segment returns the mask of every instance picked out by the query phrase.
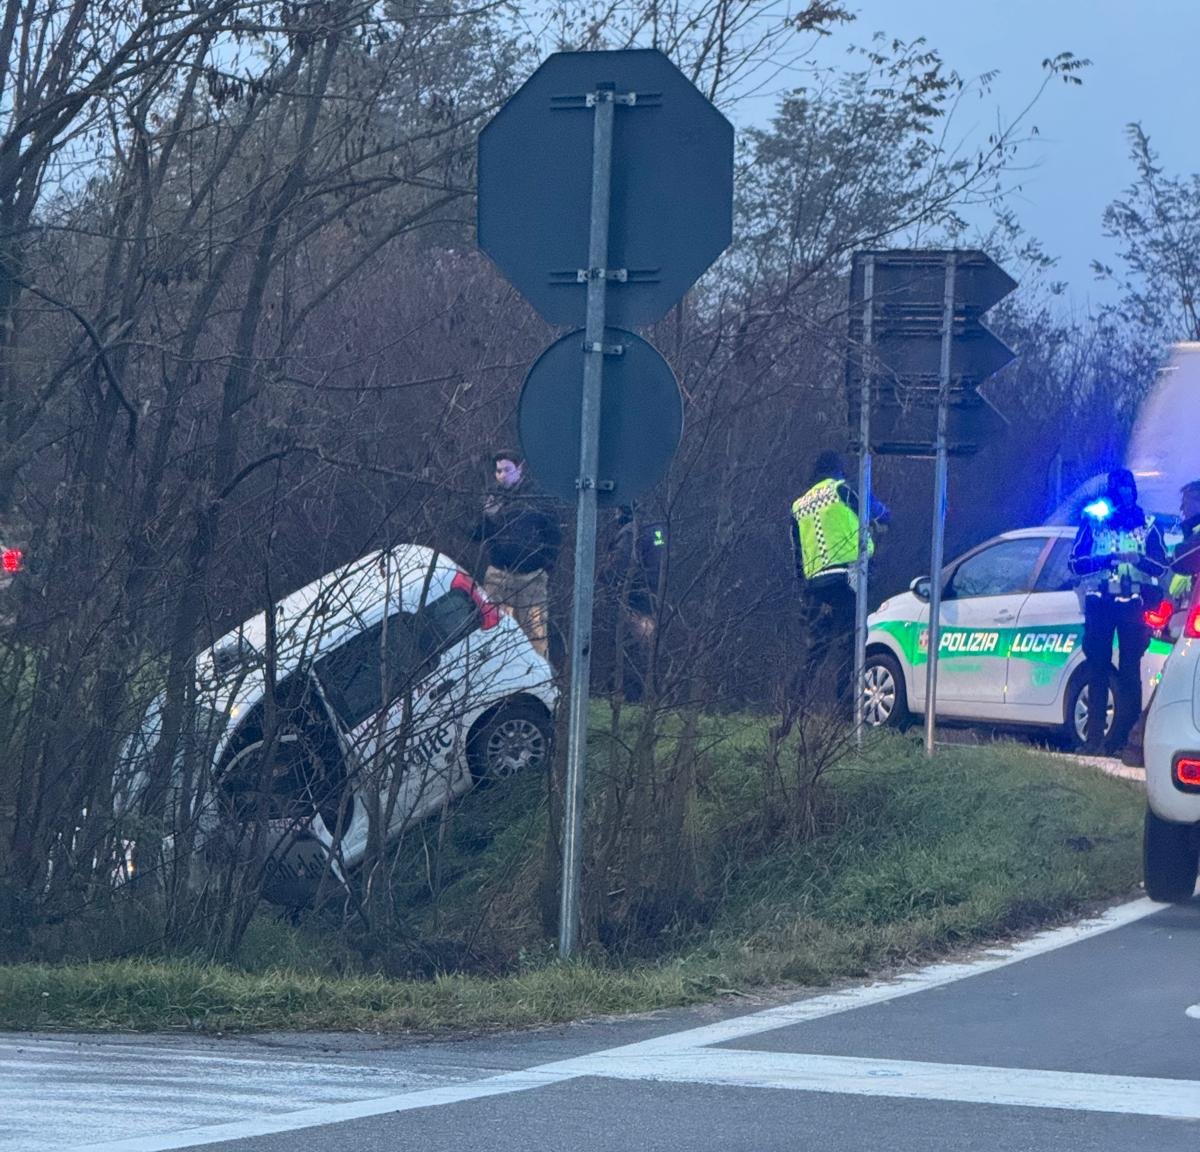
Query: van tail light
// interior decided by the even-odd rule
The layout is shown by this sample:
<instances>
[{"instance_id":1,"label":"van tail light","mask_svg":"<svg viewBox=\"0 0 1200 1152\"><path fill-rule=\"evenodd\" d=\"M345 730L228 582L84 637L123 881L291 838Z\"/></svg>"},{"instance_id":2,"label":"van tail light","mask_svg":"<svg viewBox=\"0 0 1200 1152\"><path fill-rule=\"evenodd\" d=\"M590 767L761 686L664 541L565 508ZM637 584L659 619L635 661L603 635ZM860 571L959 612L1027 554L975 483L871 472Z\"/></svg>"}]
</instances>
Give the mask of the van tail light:
<instances>
[{"instance_id":1,"label":"van tail light","mask_svg":"<svg viewBox=\"0 0 1200 1152\"><path fill-rule=\"evenodd\" d=\"M1176 758L1174 766L1174 773L1177 783L1188 789L1200 789L1200 757L1183 755Z\"/></svg>"},{"instance_id":2,"label":"van tail light","mask_svg":"<svg viewBox=\"0 0 1200 1152\"><path fill-rule=\"evenodd\" d=\"M1189 638L1200 639L1200 604L1197 604L1192 607L1187 618L1184 630L1184 635Z\"/></svg>"},{"instance_id":3,"label":"van tail light","mask_svg":"<svg viewBox=\"0 0 1200 1152\"><path fill-rule=\"evenodd\" d=\"M0 567L7 573L16 573L22 570L23 566L23 553L18 549L12 548L4 550L0 557Z\"/></svg>"},{"instance_id":4,"label":"van tail light","mask_svg":"<svg viewBox=\"0 0 1200 1152\"><path fill-rule=\"evenodd\" d=\"M1156 608L1144 610L1144 622L1150 627L1155 630L1164 628L1169 622L1173 611L1173 603L1167 599L1163 599Z\"/></svg>"},{"instance_id":5,"label":"van tail light","mask_svg":"<svg viewBox=\"0 0 1200 1152\"><path fill-rule=\"evenodd\" d=\"M469 577L464 573L460 572L452 579L452 588L466 593L475 602L480 614L480 629L487 630L498 626L500 620L500 609L490 601L481 588Z\"/></svg>"}]
</instances>

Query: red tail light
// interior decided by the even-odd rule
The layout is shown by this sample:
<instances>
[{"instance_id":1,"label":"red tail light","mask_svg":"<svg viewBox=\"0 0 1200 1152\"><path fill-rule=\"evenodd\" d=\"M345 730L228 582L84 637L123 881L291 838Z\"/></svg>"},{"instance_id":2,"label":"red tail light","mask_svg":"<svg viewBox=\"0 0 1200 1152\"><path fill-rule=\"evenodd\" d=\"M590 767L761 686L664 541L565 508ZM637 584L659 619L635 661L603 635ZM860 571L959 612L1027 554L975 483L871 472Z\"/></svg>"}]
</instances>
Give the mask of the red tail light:
<instances>
[{"instance_id":1,"label":"red tail light","mask_svg":"<svg viewBox=\"0 0 1200 1152\"><path fill-rule=\"evenodd\" d=\"M1176 760L1174 769L1176 780L1182 785L1189 788L1200 788L1200 758L1192 756L1181 756Z\"/></svg>"},{"instance_id":2,"label":"red tail light","mask_svg":"<svg viewBox=\"0 0 1200 1152\"><path fill-rule=\"evenodd\" d=\"M1189 638L1200 639L1200 604L1197 604L1191 609L1186 622L1184 630L1184 635Z\"/></svg>"},{"instance_id":3,"label":"red tail light","mask_svg":"<svg viewBox=\"0 0 1200 1152\"><path fill-rule=\"evenodd\" d=\"M4 549L0 563L5 573L15 573L21 571L23 566L23 553L18 549Z\"/></svg>"},{"instance_id":4,"label":"red tail light","mask_svg":"<svg viewBox=\"0 0 1200 1152\"><path fill-rule=\"evenodd\" d=\"M452 580L452 589L459 590L469 595L479 609L482 630L486 630L496 627L500 620L500 609L491 602L481 588L464 573L459 572Z\"/></svg>"},{"instance_id":5,"label":"red tail light","mask_svg":"<svg viewBox=\"0 0 1200 1152\"><path fill-rule=\"evenodd\" d=\"M1171 600L1163 599L1156 608L1144 610L1144 622L1153 629L1161 629L1167 625L1173 612L1173 606Z\"/></svg>"}]
</instances>

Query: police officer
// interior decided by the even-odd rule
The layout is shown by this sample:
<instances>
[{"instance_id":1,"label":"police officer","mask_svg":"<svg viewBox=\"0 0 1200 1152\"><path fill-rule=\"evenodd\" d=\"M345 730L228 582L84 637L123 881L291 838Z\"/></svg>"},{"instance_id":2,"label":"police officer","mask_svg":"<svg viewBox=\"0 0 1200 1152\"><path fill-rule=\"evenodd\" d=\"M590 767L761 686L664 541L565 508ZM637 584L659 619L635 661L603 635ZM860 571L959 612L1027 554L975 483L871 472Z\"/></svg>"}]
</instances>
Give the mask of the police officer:
<instances>
[{"instance_id":1,"label":"police officer","mask_svg":"<svg viewBox=\"0 0 1200 1152\"><path fill-rule=\"evenodd\" d=\"M791 533L797 577L803 587L807 619L810 669L815 668L833 652L837 655L836 682L840 694L849 687L855 619L855 569L858 559L858 497L846 482L845 466L838 452L824 450L817 459L807 491L792 504ZM884 504L872 499L872 520L885 525L890 514ZM868 535L868 556L874 553L874 542Z\"/></svg>"},{"instance_id":2,"label":"police officer","mask_svg":"<svg viewBox=\"0 0 1200 1152\"><path fill-rule=\"evenodd\" d=\"M1168 594L1177 608L1183 608L1189 603L1196 573L1200 566L1200 479L1187 483L1181 491L1181 529L1184 537L1176 547L1172 564L1173 573Z\"/></svg>"},{"instance_id":3,"label":"police officer","mask_svg":"<svg viewBox=\"0 0 1200 1152\"><path fill-rule=\"evenodd\" d=\"M1157 601L1157 584L1167 569L1163 539L1154 519L1139 508L1134 477L1127 469L1110 471L1105 496L1085 507L1072 552L1071 565L1085 592L1084 652L1087 661L1089 702L1084 752L1099 753L1103 742L1114 634L1119 652L1115 694L1115 714L1107 745L1111 751L1121 751L1141 710L1141 660L1151 637L1143 617L1145 597Z\"/></svg>"},{"instance_id":4,"label":"police officer","mask_svg":"<svg viewBox=\"0 0 1200 1152\"><path fill-rule=\"evenodd\" d=\"M618 635L622 641L618 659L621 665L624 697L627 702L640 702L644 697L658 623L659 603L667 545L667 527L666 522L636 515L632 506L624 506L619 511L616 527L600 569L599 581L614 592L619 603Z\"/></svg>"}]
</instances>

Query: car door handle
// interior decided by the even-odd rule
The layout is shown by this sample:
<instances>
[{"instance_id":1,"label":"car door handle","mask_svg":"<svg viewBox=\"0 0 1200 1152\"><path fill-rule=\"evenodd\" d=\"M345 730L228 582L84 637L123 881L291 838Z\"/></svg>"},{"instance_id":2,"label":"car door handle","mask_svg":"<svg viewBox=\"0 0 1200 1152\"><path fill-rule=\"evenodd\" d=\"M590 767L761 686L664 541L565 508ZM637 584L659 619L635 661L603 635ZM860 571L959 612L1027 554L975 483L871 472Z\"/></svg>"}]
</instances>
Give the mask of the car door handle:
<instances>
[{"instance_id":1,"label":"car door handle","mask_svg":"<svg viewBox=\"0 0 1200 1152\"><path fill-rule=\"evenodd\" d=\"M441 699L449 693L458 681L458 678L451 678L441 682L430 690L427 697L429 701L435 702Z\"/></svg>"},{"instance_id":2,"label":"car door handle","mask_svg":"<svg viewBox=\"0 0 1200 1152\"><path fill-rule=\"evenodd\" d=\"M998 614L994 618L994 622L999 623L1008 623L1017 619L1017 614L1007 611L1007 610Z\"/></svg>"}]
</instances>

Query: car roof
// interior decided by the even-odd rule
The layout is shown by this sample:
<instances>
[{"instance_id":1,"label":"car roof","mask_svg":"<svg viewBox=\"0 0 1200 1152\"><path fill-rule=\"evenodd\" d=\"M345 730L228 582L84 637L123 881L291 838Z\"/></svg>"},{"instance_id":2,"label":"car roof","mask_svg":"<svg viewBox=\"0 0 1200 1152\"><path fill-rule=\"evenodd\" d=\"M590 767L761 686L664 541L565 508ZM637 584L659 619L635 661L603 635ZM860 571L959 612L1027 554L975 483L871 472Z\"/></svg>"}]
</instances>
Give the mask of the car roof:
<instances>
[{"instance_id":1,"label":"car roof","mask_svg":"<svg viewBox=\"0 0 1200 1152\"><path fill-rule=\"evenodd\" d=\"M1013 539L1042 537L1073 538L1076 533L1076 528L1068 525L1044 525L1007 531L992 539Z\"/></svg>"},{"instance_id":2,"label":"car roof","mask_svg":"<svg viewBox=\"0 0 1200 1152\"><path fill-rule=\"evenodd\" d=\"M431 599L445 592L438 577L453 576L462 570L452 560L423 545L402 544L390 549L371 552L322 576L275 602L275 628L281 649L321 650L349 624L357 630L382 616L385 604L400 592L402 607L410 612L418 608L426 587L426 576L432 565L434 575L428 590ZM212 645L212 651L243 640L261 651L266 644L266 616L261 612L226 633Z\"/></svg>"}]
</instances>

